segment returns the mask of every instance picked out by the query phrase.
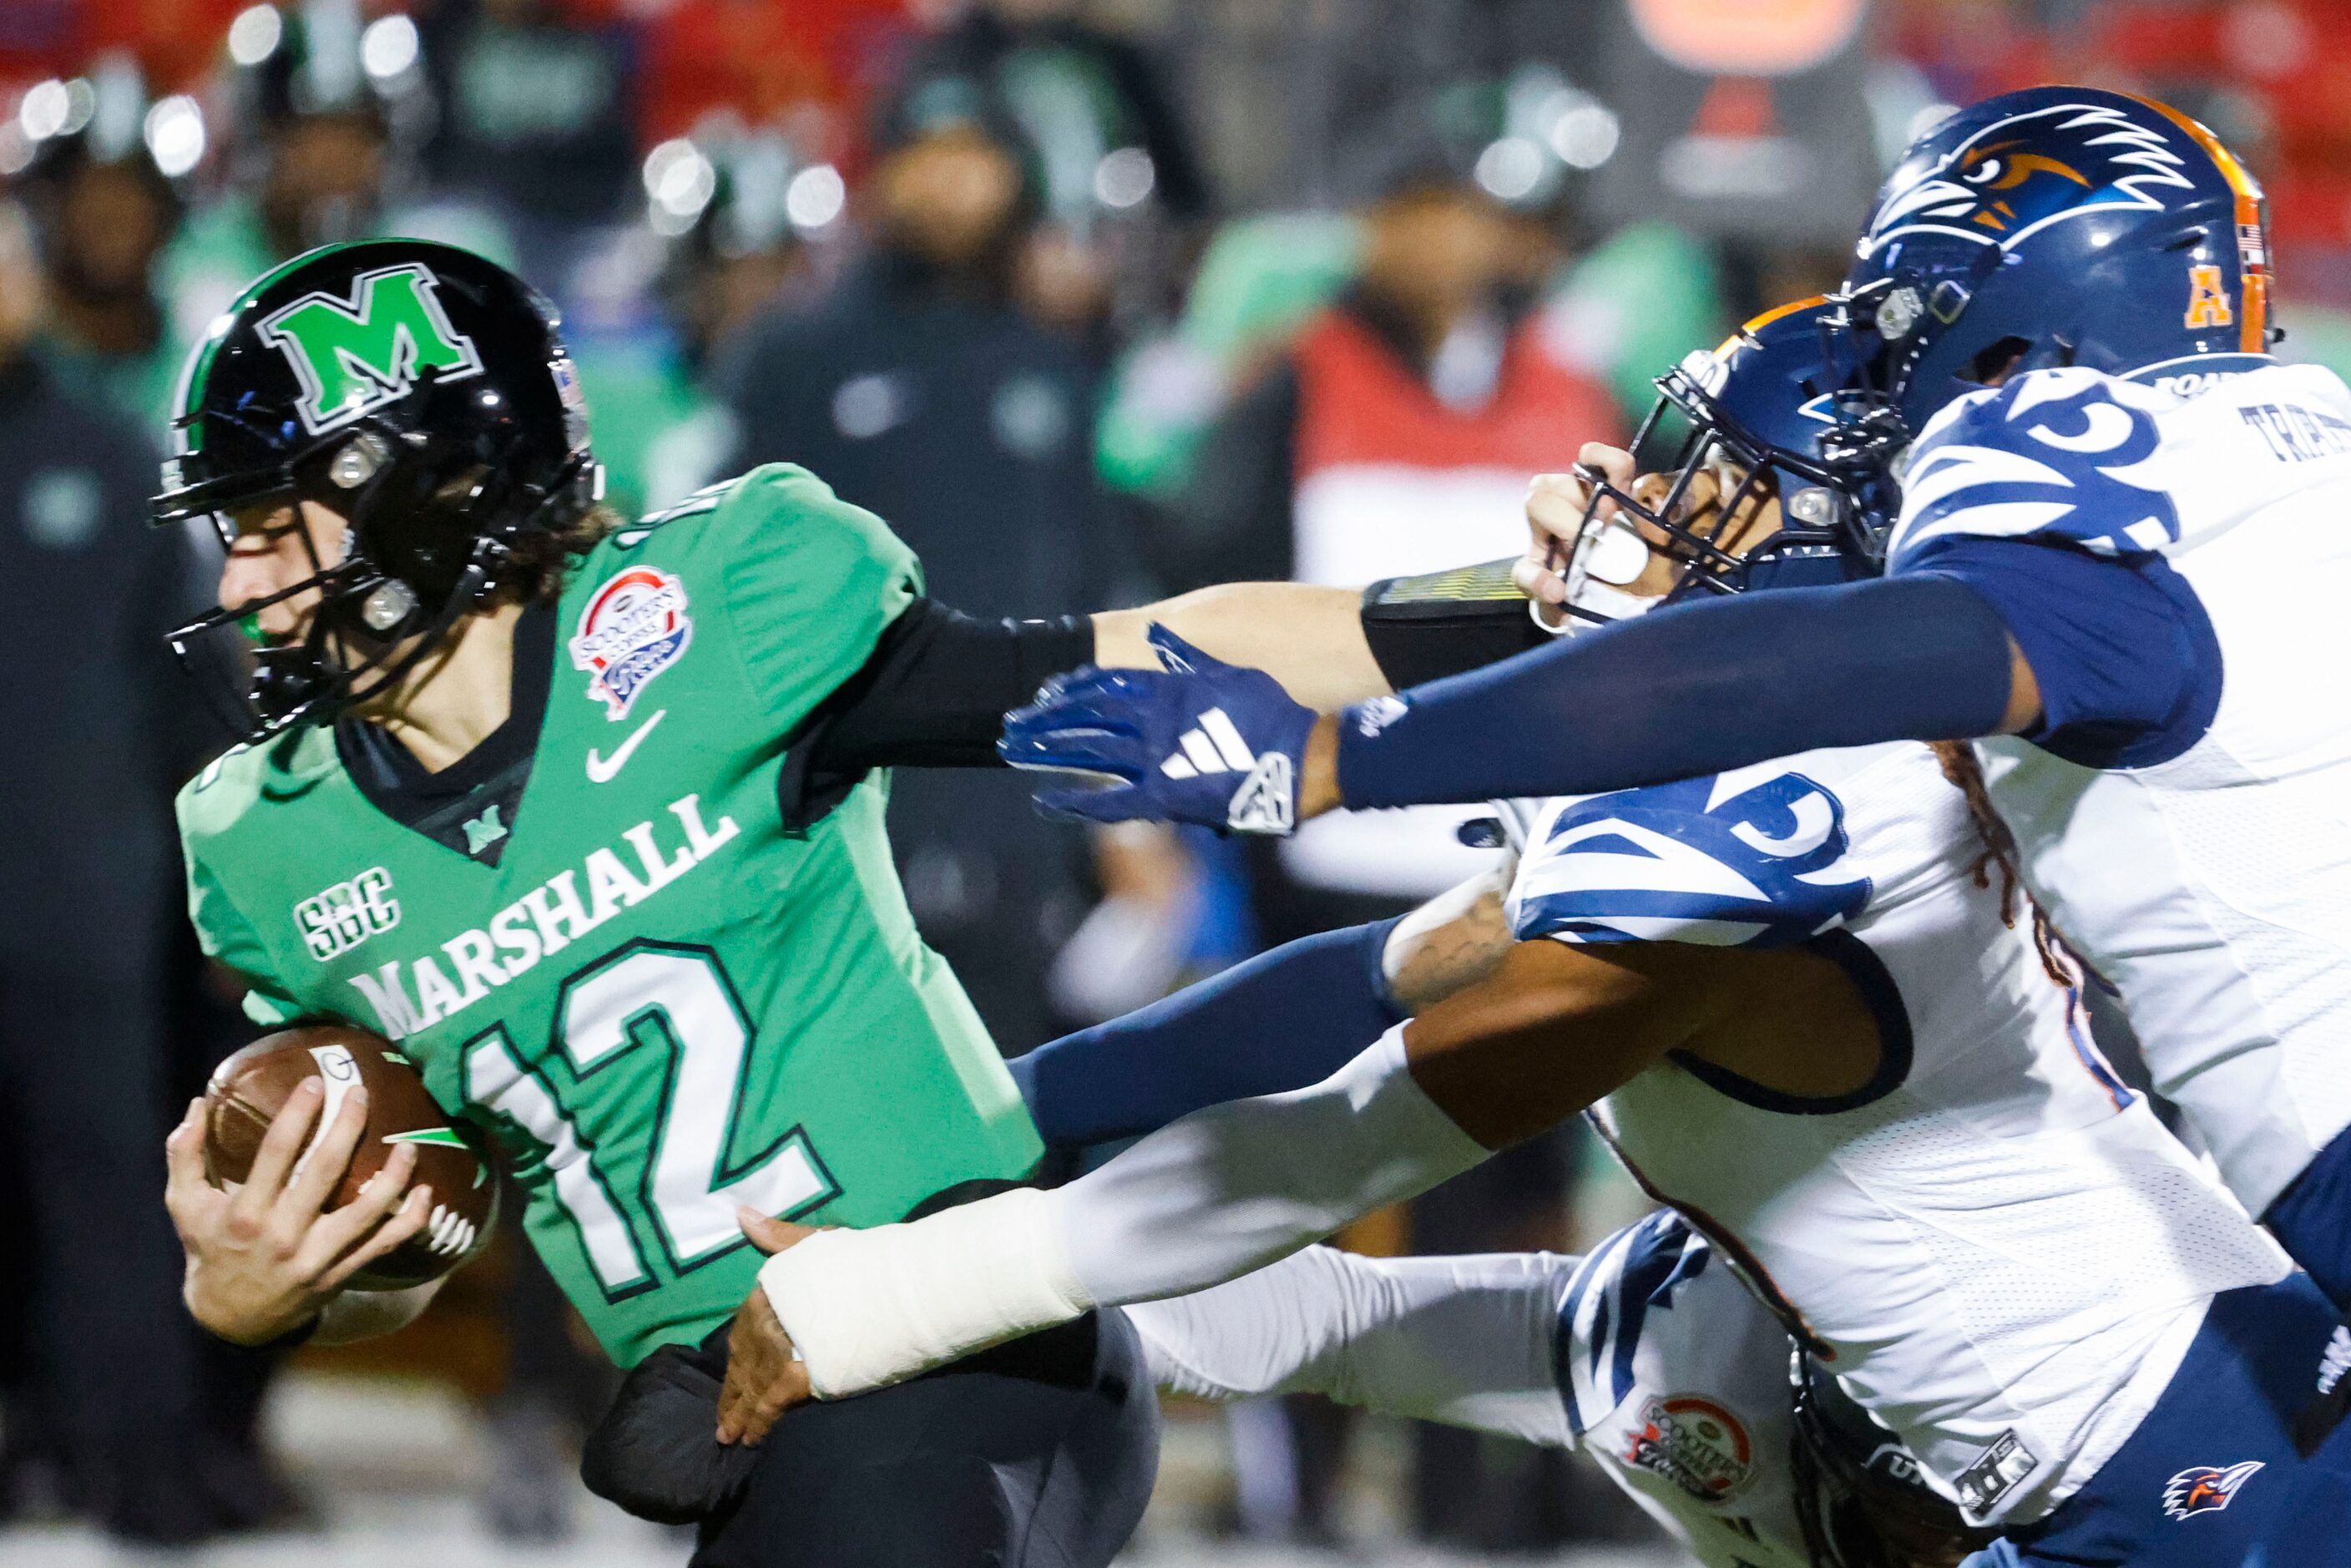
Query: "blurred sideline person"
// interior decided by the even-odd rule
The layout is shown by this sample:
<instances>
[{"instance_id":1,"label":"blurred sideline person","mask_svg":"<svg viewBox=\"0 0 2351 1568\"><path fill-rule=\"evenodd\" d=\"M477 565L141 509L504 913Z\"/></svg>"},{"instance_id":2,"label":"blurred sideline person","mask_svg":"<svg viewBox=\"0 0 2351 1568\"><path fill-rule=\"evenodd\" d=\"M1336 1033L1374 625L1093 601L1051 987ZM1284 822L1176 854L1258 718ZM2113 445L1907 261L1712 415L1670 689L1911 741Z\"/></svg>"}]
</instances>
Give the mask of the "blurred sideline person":
<instances>
[{"instance_id":1,"label":"blurred sideline person","mask_svg":"<svg viewBox=\"0 0 2351 1568\"><path fill-rule=\"evenodd\" d=\"M1338 302L1309 321L1276 365L1233 405L1210 435L1170 522L1164 568L1177 584L1257 579L1349 585L1429 571L1516 547L1525 475L1552 468L1583 440L1620 438L1622 419L1605 389L1554 360L1531 314L1557 252L1544 224L1490 197L1436 138L1424 135L1388 158L1367 209L1360 274ZM1458 835L1479 811L1442 809L1318 823L1282 842L1246 841L1252 914L1267 945L1394 915L1472 873L1482 858ZM1411 1247L1421 1252L1561 1245L1575 1145L1565 1135L1533 1142L1415 1207ZM1430 1431L1416 1438L1417 1501L1425 1531L1474 1543L1493 1521L1475 1517L1480 1461L1461 1435ZM1331 1532L1319 1510L1346 1441L1322 1412L1298 1406L1302 1526L1310 1536Z\"/></svg>"},{"instance_id":2,"label":"blurred sideline person","mask_svg":"<svg viewBox=\"0 0 2351 1568\"><path fill-rule=\"evenodd\" d=\"M408 193L414 127L387 97L386 85L364 69L358 27L337 25L336 6L285 10L277 42L265 57L235 68L225 87L231 140L223 152L235 176L215 196L193 209L158 263L158 287L170 316L174 370L255 276L319 246L388 235L409 235L457 243L507 263L514 260L511 236L495 214L463 203L435 201L415 205L395 198Z\"/></svg>"},{"instance_id":3,"label":"blurred sideline person","mask_svg":"<svg viewBox=\"0 0 2351 1568\"><path fill-rule=\"evenodd\" d=\"M1582 441L1620 439L1622 418L1604 388L1553 359L1528 318L1556 253L1543 225L1497 202L1438 152L1415 148L1393 159L1363 217L1365 236L1359 276L1336 305L1311 319L1276 366L1238 401L1210 437L1165 544L1165 574L1176 586L1249 580L1358 584L1497 555L1516 546L1525 475L1552 468ZM1259 915L1272 942L1396 908L1450 885L1475 867L1474 856L1453 838L1461 812L1384 818L1372 829L1299 834L1259 883Z\"/></svg>"},{"instance_id":4,"label":"blurred sideline person","mask_svg":"<svg viewBox=\"0 0 2351 1568\"><path fill-rule=\"evenodd\" d=\"M0 566L19 595L19 631L49 664L40 678L9 682L0 716L16 755L3 792L10 825L0 848L0 1116L25 1241L6 1290L28 1326L5 1428L12 1462L45 1441L56 1448L67 1504L124 1541L184 1544L243 1522L237 1457L210 1438L199 1419L196 1347L175 1304L180 1264L152 1201L155 1140L167 1122L170 951L175 905L167 799L194 761L188 706L155 638L185 613L195 584L183 535L140 527L155 457L148 439L119 413L68 390L36 348L45 301L24 212L0 202Z\"/></svg>"},{"instance_id":5,"label":"blurred sideline person","mask_svg":"<svg viewBox=\"0 0 2351 1568\"><path fill-rule=\"evenodd\" d=\"M1114 601L1123 588L1091 459L1095 384L1070 340L1029 319L1017 295L1017 269L1040 211L1033 155L1012 124L981 99L942 91L908 99L885 126L882 154L868 182L872 249L826 296L755 324L728 351L716 379L736 416L739 444L728 473L761 461L791 461L820 474L843 499L881 514L923 560L928 582L967 613L1061 615ZM925 938L954 967L1000 1044L1017 1052L1066 1028L1045 983L1055 953L1082 917L1092 894L1083 834L1037 817L1015 779L910 776L896 780L890 801L890 831L910 904Z\"/></svg>"},{"instance_id":6,"label":"blurred sideline person","mask_svg":"<svg viewBox=\"0 0 2351 1568\"><path fill-rule=\"evenodd\" d=\"M946 93L976 94L1001 105L1037 153L1040 222L1025 248L1021 293L1038 318L1078 335L1098 368L1115 350L1117 329L1164 310L1189 263L1211 204L1207 177L1185 116L1153 49L1095 23L1072 0L951 0L946 26L914 50L894 93L902 104Z\"/></svg>"},{"instance_id":7,"label":"blurred sideline person","mask_svg":"<svg viewBox=\"0 0 2351 1568\"><path fill-rule=\"evenodd\" d=\"M252 276L319 245L359 238L377 231L392 149L384 116L358 72L312 70L309 31L297 17L285 29L286 39L259 65L243 69L233 81L241 98L236 155L251 174L195 212L162 260L162 289L172 311L175 338L183 345L195 342ZM352 78L340 97L321 98L314 82L340 80Z\"/></svg>"},{"instance_id":8,"label":"blurred sideline person","mask_svg":"<svg viewBox=\"0 0 2351 1568\"><path fill-rule=\"evenodd\" d=\"M455 0L428 8L421 19L421 66L438 91L441 121L424 152L423 163L441 191L477 193L517 226L533 273L558 277L573 252L566 239L619 216L622 202L635 186L638 152L634 122L637 53L626 21L596 17L596 9L538 0Z\"/></svg>"},{"instance_id":9,"label":"blurred sideline person","mask_svg":"<svg viewBox=\"0 0 2351 1568\"><path fill-rule=\"evenodd\" d=\"M628 276L620 259L654 246L660 265L643 298L627 293L589 298L566 320L586 397L600 417L599 459L605 470L608 503L623 515L665 509L720 476L737 444L734 420L713 381L725 354L759 319L807 287L810 266L787 207L791 179L802 166L789 140L773 131L747 132L713 126L690 142L712 171L712 193L682 233L674 233L675 215L648 195L644 218L613 244L611 271Z\"/></svg>"},{"instance_id":10,"label":"blurred sideline person","mask_svg":"<svg viewBox=\"0 0 2351 1568\"><path fill-rule=\"evenodd\" d=\"M182 222L182 199L140 142L109 156L93 131L46 141L19 185L39 238L50 313L44 334L44 353L61 379L84 395L106 402L133 423L154 423L165 416L179 365L155 279L157 262Z\"/></svg>"},{"instance_id":11,"label":"blurred sideline person","mask_svg":"<svg viewBox=\"0 0 2351 1568\"><path fill-rule=\"evenodd\" d=\"M967 78L1020 115L1032 138L1039 138L1040 120L1072 100L1087 105L1089 122L1063 128L1071 142L1089 135L1087 142L1067 147L1068 164L1047 172L1077 189L1055 192L1049 204L1059 209L1090 203L1100 157L1125 146L1139 148L1149 159L1151 195L1179 221L1194 221L1208 214L1210 193L1199 154L1164 76L1152 56L1135 44L1088 22L1072 0L955 0L938 8L959 14L915 49L906 68L903 94L939 78Z\"/></svg>"}]
</instances>

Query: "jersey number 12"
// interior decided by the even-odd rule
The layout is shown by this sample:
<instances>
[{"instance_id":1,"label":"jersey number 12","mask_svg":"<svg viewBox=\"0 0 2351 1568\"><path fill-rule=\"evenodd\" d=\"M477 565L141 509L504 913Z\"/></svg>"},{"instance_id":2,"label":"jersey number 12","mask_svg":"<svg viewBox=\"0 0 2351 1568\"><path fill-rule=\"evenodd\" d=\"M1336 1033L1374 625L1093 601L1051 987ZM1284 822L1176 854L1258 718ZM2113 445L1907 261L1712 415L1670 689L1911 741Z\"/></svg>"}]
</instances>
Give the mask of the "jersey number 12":
<instances>
[{"instance_id":1,"label":"jersey number 12","mask_svg":"<svg viewBox=\"0 0 2351 1568\"><path fill-rule=\"evenodd\" d=\"M468 1102L514 1124L543 1148L555 1196L577 1226L589 1263L608 1298L622 1298L657 1283L624 1212L631 1212L659 1239L672 1274L686 1272L745 1243L735 1215L738 1205L772 1217L799 1215L838 1196L839 1188L799 1127L730 1166L726 1157L740 1114L753 1030L717 957L705 948L637 942L566 980L558 1006L554 1044L570 1070L576 1100L594 1093L596 1077L637 1051L666 1051L662 1095L643 1155L622 1161L600 1155L567 1112L542 1071L525 1066L504 1028L493 1028L465 1048L465 1094Z\"/></svg>"}]
</instances>

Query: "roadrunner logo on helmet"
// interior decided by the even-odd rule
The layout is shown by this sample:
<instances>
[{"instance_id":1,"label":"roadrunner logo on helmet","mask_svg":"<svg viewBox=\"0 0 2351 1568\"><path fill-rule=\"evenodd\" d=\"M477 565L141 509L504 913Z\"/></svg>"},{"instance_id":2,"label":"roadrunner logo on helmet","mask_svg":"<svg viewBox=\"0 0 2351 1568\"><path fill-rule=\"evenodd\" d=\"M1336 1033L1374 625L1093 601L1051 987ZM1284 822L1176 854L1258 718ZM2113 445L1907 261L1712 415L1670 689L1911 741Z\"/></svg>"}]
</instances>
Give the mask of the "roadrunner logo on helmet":
<instances>
[{"instance_id":1,"label":"roadrunner logo on helmet","mask_svg":"<svg viewBox=\"0 0 2351 1568\"><path fill-rule=\"evenodd\" d=\"M506 270L457 247L412 241L376 241L317 249L258 278L197 345L183 374L163 490L152 506L159 525L204 517L232 549L242 527L270 526L314 500L349 522L341 559L323 561L307 527L298 532L310 556L310 576L263 601L221 607L170 634L172 648L209 688L236 693L236 721L251 739L333 716L393 684L437 645L461 616L545 569L537 536L563 537L600 499L601 476L590 455L577 382L550 305ZM258 634L257 612L308 594L316 600L300 636L274 642Z\"/></svg>"},{"instance_id":2,"label":"roadrunner logo on helmet","mask_svg":"<svg viewBox=\"0 0 2351 1568\"><path fill-rule=\"evenodd\" d=\"M1656 382L1661 395L1635 438L1634 451L1654 455L1677 425L1685 429L1666 466L1673 477L1664 494L1645 501L1588 467L1578 470L1592 496L1565 566L1571 617L1605 622L1680 596L1845 581L1881 570L1885 534L1893 511L1893 486L1876 465L1868 410L1840 416L1850 375L1833 367L1834 345L1824 329L1836 313L1818 298L1779 308L1750 321L1711 352L1696 352ZM1637 597L1624 588L1642 574L1654 552L1679 564L1678 577L1665 599ZM1776 501L1778 527L1766 523Z\"/></svg>"},{"instance_id":3,"label":"roadrunner logo on helmet","mask_svg":"<svg viewBox=\"0 0 2351 1568\"><path fill-rule=\"evenodd\" d=\"M2267 362L2269 274L2262 190L2211 131L2168 107L2130 95L2085 88L2044 87L1995 97L1954 115L1917 141L1881 191L1855 254L1835 326L1876 403L1894 409L1912 436L1945 404L2011 372L2076 365L2137 380L2231 373Z\"/></svg>"}]
</instances>

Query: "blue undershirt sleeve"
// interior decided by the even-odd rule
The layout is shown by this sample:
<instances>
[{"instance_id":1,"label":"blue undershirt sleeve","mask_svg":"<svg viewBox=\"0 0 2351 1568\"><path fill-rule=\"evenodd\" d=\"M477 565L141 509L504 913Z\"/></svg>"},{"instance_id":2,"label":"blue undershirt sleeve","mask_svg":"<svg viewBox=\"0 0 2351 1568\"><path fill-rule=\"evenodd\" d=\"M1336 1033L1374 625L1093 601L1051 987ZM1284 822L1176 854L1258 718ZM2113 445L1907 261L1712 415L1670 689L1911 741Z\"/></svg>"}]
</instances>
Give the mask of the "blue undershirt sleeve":
<instances>
[{"instance_id":1,"label":"blue undershirt sleeve","mask_svg":"<svg viewBox=\"0 0 2351 1568\"><path fill-rule=\"evenodd\" d=\"M1045 1143L1064 1151L1142 1134L1207 1105L1306 1087L1329 1076L1405 1018L1385 986L1382 955L1395 919L1322 934L1289 943L1126 1016L1056 1040L1008 1063Z\"/></svg>"},{"instance_id":2,"label":"blue undershirt sleeve","mask_svg":"<svg viewBox=\"0 0 2351 1568\"><path fill-rule=\"evenodd\" d=\"M1995 609L1966 582L1928 574L1825 587L1780 590L1668 606L1473 672L1413 688L1402 703L1374 702L1350 710L1341 719L1337 777L1348 808L1475 802L1497 798L1598 793L1707 775L1817 748L1904 739L1966 738L1995 732L2007 708L2011 673L2007 635Z\"/></svg>"},{"instance_id":3,"label":"blue undershirt sleeve","mask_svg":"<svg viewBox=\"0 0 2351 1568\"><path fill-rule=\"evenodd\" d=\"M1940 577L1967 585L1994 609L2032 670L2043 704L2042 718L2023 737L2056 756L2091 768L2147 766L2177 757L2196 742L2211 722L2220 690L2220 655L2208 619L2188 583L2159 556L2104 557L2053 540L1946 535L1929 541L1897 564L1903 577Z\"/></svg>"}]
</instances>

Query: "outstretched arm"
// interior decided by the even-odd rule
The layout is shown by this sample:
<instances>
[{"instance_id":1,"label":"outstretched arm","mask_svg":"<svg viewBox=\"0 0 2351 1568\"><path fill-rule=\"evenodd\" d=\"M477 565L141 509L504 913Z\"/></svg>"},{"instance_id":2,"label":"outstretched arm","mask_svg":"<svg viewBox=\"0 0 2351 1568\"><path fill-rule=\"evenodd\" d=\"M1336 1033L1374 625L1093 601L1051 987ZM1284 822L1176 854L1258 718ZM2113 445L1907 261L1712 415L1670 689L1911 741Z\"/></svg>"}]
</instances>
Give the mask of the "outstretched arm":
<instances>
[{"instance_id":1,"label":"outstretched arm","mask_svg":"<svg viewBox=\"0 0 2351 1568\"><path fill-rule=\"evenodd\" d=\"M1016 767L1093 776L1096 785L1048 787L1037 797L1047 809L1100 821L1170 820L1238 831L1280 833L1325 810L1611 791L1703 775L1819 748L1907 738L1965 738L2024 727L2040 706L1999 614L1969 583L1925 574L1826 588L1780 591L1669 607L1320 718L1260 674L1176 649L1165 670L1087 672L1055 684L1032 706L1007 716L1002 753Z\"/></svg>"},{"instance_id":2,"label":"outstretched arm","mask_svg":"<svg viewBox=\"0 0 2351 1568\"><path fill-rule=\"evenodd\" d=\"M1128 1307L1155 1380L1165 1388L1217 1400L1308 1391L1372 1411L1445 1423L1562 1448L1575 1445L1560 1393L1554 1351L1561 1301L1579 1259L1542 1253L1376 1260L1312 1246L1266 1268L1206 1291Z\"/></svg>"},{"instance_id":3,"label":"outstretched arm","mask_svg":"<svg viewBox=\"0 0 2351 1568\"><path fill-rule=\"evenodd\" d=\"M769 1303L803 1358L795 1373L818 1397L834 1397L877 1387L1100 1306L1150 1300L1205 1288L1278 1260L1378 1207L1413 1196L1579 1111L1750 998L1724 974L1777 956L1670 945L1578 947L1541 940L1514 946L1495 975L1384 1037L1328 1080L1308 1090L1217 1106L1174 1123L1078 1181L1050 1193L1024 1188L904 1225L810 1234L770 1260L761 1274Z\"/></svg>"},{"instance_id":4,"label":"outstretched arm","mask_svg":"<svg viewBox=\"0 0 2351 1568\"><path fill-rule=\"evenodd\" d=\"M1155 670L1093 673L1069 680L1007 721L1004 756L1017 766L1095 775L1107 788L1040 791L1048 808L1101 821L1165 819L1249 832L1281 832L1326 810L1473 801L1500 796L1601 793L1712 773L1821 747L2016 734L2085 767L2148 766L2182 755L2209 727L2220 687L2218 645L2195 594L2158 554L2105 554L2067 538L2008 537L1938 531L1906 551L1894 576L1832 587L1780 590L1677 604L1464 672L1446 674L1321 719L1258 674L1194 657ZM1518 586L1552 601L1562 591L1544 540L1518 565ZM1213 710L1219 768L1201 767L1189 740ZM1562 496L1539 485L1529 507L1539 532L1566 526L1542 513Z\"/></svg>"},{"instance_id":5,"label":"outstretched arm","mask_svg":"<svg viewBox=\"0 0 2351 1568\"><path fill-rule=\"evenodd\" d=\"M1511 943L1501 907L1511 871L1508 861L1404 917L1296 940L1133 1013L1051 1041L1009 1064L1042 1137L1057 1148L1076 1148L1145 1134L1207 1105L1306 1087L1328 1076L1404 1017L1490 974Z\"/></svg>"},{"instance_id":6,"label":"outstretched arm","mask_svg":"<svg viewBox=\"0 0 2351 1568\"><path fill-rule=\"evenodd\" d=\"M1144 634L1155 622L1220 660L1269 671L1293 701L1322 712L1502 659L1541 642L1510 581L1510 561L1499 561L1424 578L1388 580L1364 590L1280 582L1245 582L1208 588L1135 610L1032 621L970 616L933 600L916 600L883 629L866 661L806 719L792 753L802 798L820 803L875 767L998 767L997 741L1005 712L1029 702L1048 678L1085 666L1158 668L1159 659Z\"/></svg>"},{"instance_id":7,"label":"outstretched arm","mask_svg":"<svg viewBox=\"0 0 2351 1568\"><path fill-rule=\"evenodd\" d=\"M1301 803L1373 807L1521 795L1599 793L1707 774L1814 749L1900 739L1968 738L2026 728L2040 709L2030 674L1994 607L1965 581L1925 573L1825 588L1790 590L1665 608L1498 664L1420 687L1370 723L1332 723L1332 776L1304 780Z\"/></svg>"},{"instance_id":8,"label":"outstretched arm","mask_svg":"<svg viewBox=\"0 0 2351 1568\"><path fill-rule=\"evenodd\" d=\"M1158 657L1144 637L1151 623L1165 625L1185 641L1226 662L1271 673L1294 700L1318 711L1329 711L1388 693L1392 689L1364 631L1362 590L1280 582L1254 582L1214 586L1137 609L1096 613L1092 619L1095 640L1091 663L1105 668L1158 668Z\"/></svg>"}]
</instances>

